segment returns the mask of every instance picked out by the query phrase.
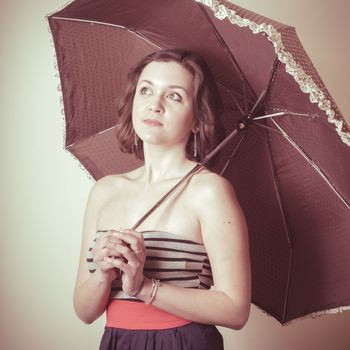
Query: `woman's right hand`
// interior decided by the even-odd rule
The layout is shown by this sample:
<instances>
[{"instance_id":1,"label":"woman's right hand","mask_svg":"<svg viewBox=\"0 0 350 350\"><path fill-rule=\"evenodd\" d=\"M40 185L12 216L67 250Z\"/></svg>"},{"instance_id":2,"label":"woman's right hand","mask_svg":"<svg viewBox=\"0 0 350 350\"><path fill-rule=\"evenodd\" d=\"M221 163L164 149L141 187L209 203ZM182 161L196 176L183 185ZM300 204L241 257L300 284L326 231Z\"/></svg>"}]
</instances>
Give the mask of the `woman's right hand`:
<instances>
[{"instance_id":1,"label":"woman's right hand","mask_svg":"<svg viewBox=\"0 0 350 350\"><path fill-rule=\"evenodd\" d=\"M122 240L118 239L114 234L115 230L108 230L104 232L98 231L100 234L95 241L95 245L90 252L93 254L93 260L96 265L96 272L100 274L102 278L110 282L118 278L118 270L111 264L107 262L105 258L109 257L113 257L115 259L123 259L117 251L116 247L121 244L124 244Z\"/></svg>"}]
</instances>

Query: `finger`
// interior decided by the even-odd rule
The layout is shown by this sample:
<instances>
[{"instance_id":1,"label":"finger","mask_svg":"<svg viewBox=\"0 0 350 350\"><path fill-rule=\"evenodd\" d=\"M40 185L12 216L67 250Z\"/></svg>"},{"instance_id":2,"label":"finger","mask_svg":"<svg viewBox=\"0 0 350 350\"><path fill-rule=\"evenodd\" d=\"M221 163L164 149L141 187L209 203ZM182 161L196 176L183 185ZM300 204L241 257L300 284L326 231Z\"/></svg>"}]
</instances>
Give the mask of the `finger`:
<instances>
[{"instance_id":1,"label":"finger","mask_svg":"<svg viewBox=\"0 0 350 350\"><path fill-rule=\"evenodd\" d=\"M145 261L145 254L139 253L141 254L136 254L136 253L129 249L128 250L123 248L120 249L122 256L124 259L123 261L132 269L128 271L131 273L135 273L136 271L143 270L144 265Z\"/></svg>"},{"instance_id":2,"label":"finger","mask_svg":"<svg viewBox=\"0 0 350 350\"><path fill-rule=\"evenodd\" d=\"M100 230L96 232L96 236L93 241L95 247L100 248L103 243L104 242L105 242L107 237L111 235L105 230L104 231Z\"/></svg>"},{"instance_id":3,"label":"finger","mask_svg":"<svg viewBox=\"0 0 350 350\"><path fill-rule=\"evenodd\" d=\"M105 248L98 251L97 252L94 256L94 261L95 263L99 263L101 261L106 257L123 257L118 251L118 250L107 248Z\"/></svg>"},{"instance_id":4,"label":"finger","mask_svg":"<svg viewBox=\"0 0 350 350\"><path fill-rule=\"evenodd\" d=\"M93 246L94 251L96 251L105 248L105 247L112 248L117 245L124 244L125 244L122 240L114 236L106 236L99 238L95 243L94 248Z\"/></svg>"},{"instance_id":5,"label":"finger","mask_svg":"<svg viewBox=\"0 0 350 350\"><path fill-rule=\"evenodd\" d=\"M141 232L130 229L124 229L117 232L125 233L135 236L137 238L143 238L143 234Z\"/></svg>"},{"instance_id":6,"label":"finger","mask_svg":"<svg viewBox=\"0 0 350 350\"><path fill-rule=\"evenodd\" d=\"M142 255L142 251L137 254L128 247L124 245L118 245L112 249L106 248L102 250L102 253L98 252L95 257L97 258L95 259L103 259L106 257L116 258L120 258L124 261L132 266L137 269L141 264L141 263L144 259L144 255Z\"/></svg>"},{"instance_id":7,"label":"finger","mask_svg":"<svg viewBox=\"0 0 350 350\"><path fill-rule=\"evenodd\" d=\"M121 258L117 258L105 257L104 260L105 262L127 274L132 270L131 266L129 266L127 262L126 262Z\"/></svg>"},{"instance_id":8,"label":"finger","mask_svg":"<svg viewBox=\"0 0 350 350\"><path fill-rule=\"evenodd\" d=\"M131 260L135 258L135 254L133 252L128 246L124 245L117 245L113 250L120 256L124 257L127 261Z\"/></svg>"},{"instance_id":9,"label":"finger","mask_svg":"<svg viewBox=\"0 0 350 350\"><path fill-rule=\"evenodd\" d=\"M115 269L114 265L105 260L105 257L95 257L94 260L94 262L98 268L100 270L104 272Z\"/></svg>"},{"instance_id":10,"label":"finger","mask_svg":"<svg viewBox=\"0 0 350 350\"><path fill-rule=\"evenodd\" d=\"M107 233L112 236L114 233L118 232L118 230L113 229L110 229L106 230Z\"/></svg>"},{"instance_id":11,"label":"finger","mask_svg":"<svg viewBox=\"0 0 350 350\"><path fill-rule=\"evenodd\" d=\"M92 254L95 255L107 248L108 249L113 249L118 245L108 242L103 242L99 244L94 246L91 250Z\"/></svg>"},{"instance_id":12,"label":"finger","mask_svg":"<svg viewBox=\"0 0 350 350\"><path fill-rule=\"evenodd\" d=\"M99 269L102 271L107 271L115 268L112 264L104 260L102 262L101 260L99 264L98 265Z\"/></svg>"},{"instance_id":13,"label":"finger","mask_svg":"<svg viewBox=\"0 0 350 350\"><path fill-rule=\"evenodd\" d=\"M95 241L101 241L114 237L113 234L118 231L112 229L108 229L110 230L98 230L96 233Z\"/></svg>"},{"instance_id":14,"label":"finger","mask_svg":"<svg viewBox=\"0 0 350 350\"><path fill-rule=\"evenodd\" d=\"M129 245L132 251L140 253L144 250L144 242L142 233L136 232L138 231L128 230L124 230L114 234L114 236L119 238L121 239Z\"/></svg>"}]
</instances>

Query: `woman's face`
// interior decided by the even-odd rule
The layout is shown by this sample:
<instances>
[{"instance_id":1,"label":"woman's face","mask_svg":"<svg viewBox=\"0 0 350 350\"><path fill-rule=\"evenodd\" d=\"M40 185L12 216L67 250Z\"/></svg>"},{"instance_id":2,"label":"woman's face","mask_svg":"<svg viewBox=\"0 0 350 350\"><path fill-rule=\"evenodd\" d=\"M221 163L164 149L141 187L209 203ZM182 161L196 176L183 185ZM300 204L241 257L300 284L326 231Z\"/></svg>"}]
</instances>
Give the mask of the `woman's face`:
<instances>
[{"instance_id":1,"label":"woman's face","mask_svg":"<svg viewBox=\"0 0 350 350\"><path fill-rule=\"evenodd\" d=\"M138 136L146 143L157 145L170 146L181 143L186 146L189 135L194 126L193 108L194 86L193 75L186 69L176 62L171 61L169 62L150 62L143 70L138 81L133 102L132 119L134 128Z\"/></svg>"}]
</instances>

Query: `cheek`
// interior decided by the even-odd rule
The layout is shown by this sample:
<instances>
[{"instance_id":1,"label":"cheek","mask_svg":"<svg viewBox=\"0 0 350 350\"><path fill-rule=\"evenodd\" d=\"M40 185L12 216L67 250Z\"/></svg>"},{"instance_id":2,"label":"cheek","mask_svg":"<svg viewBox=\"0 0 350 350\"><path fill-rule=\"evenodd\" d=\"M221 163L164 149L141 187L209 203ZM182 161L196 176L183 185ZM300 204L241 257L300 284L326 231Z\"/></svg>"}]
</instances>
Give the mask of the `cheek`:
<instances>
[{"instance_id":1,"label":"cheek","mask_svg":"<svg viewBox=\"0 0 350 350\"><path fill-rule=\"evenodd\" d=\"M131 112L132 125L133 124L134 126L135 122L135 109L134 104Z\"/></svg>"},{"instance_id":2,"label":"cheek","mask_svg":"<svg viewBox=\"0 0 350 350\"><path fill-rule=\"evenodd\" d=\"M132 113L138 109L139 102L137 97L134 97L132 104Z\"/></svg>"},{"instance_id":3,"label":"cheek","mask_svg":"<svg viewBox=\"0 0 350 350\"><path fill-rule=\"evenodd\" d=\"M136 122L137 122L138 117L140 114L141 107L140 102L137 98L134 98L132 108L132 119L133 123Z\"/></svg>"}]
</instances>

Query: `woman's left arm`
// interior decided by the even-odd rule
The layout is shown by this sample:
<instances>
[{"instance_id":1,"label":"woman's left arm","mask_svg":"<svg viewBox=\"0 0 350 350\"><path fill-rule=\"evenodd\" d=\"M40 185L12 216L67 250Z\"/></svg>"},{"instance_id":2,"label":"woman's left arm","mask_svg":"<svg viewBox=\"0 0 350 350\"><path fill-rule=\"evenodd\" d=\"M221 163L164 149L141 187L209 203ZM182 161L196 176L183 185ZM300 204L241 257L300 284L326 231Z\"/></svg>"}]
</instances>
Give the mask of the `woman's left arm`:
<instances>
[{"instance_id":1,"label":"woman's left arm","mask_svg":"<svg viewBox=\"0 0 350 350\"><path fill-rule=\"evenodd\" d=\"M152 303L154 306L188 320L201 323L218 325L234 329L241 329L248 320L250 310L251 294L251 276L247 228L245 219L232 187L229 182L217 175L211 173L201 175L195 184L197 191L194 208L198 215L200 222L203 241L207 251L211 266L214 282L214 288L210 290L185 288L167 284L161 284ZM150 295L152 287L152 282L146 278L142 287L136 296L143 301L147 301ZM122 270L124 266L118 265Z\"/></svg>"}]
</instances>

